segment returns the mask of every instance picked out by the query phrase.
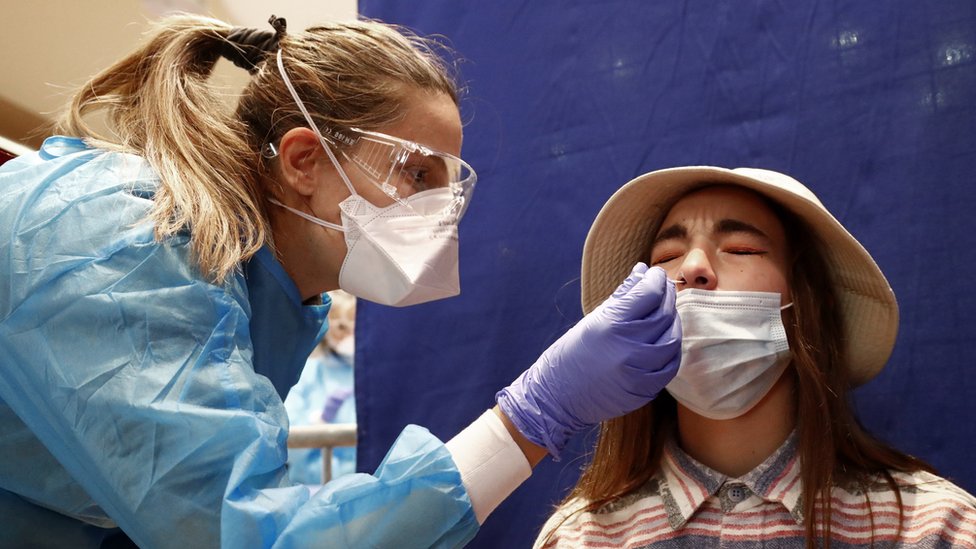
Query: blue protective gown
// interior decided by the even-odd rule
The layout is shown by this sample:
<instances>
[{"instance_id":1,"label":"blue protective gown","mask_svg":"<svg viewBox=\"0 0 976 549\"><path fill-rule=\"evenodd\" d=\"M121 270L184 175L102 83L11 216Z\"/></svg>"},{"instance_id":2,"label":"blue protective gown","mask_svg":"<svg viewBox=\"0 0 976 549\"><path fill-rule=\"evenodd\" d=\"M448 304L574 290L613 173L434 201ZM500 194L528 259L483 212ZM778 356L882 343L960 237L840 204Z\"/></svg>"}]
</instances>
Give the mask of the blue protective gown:
<instances>
[{"instance_id":1,"label":"blue protective gown","mask_svg":"<svg viewBox=\"0 0 976 549\"><path fill-rule=\"evenodd\" d=\"M419 547L464 545L479 528L458 472L445 446L423 428L407 426L375 474L344 476L313 495L308 487L290 484L285 469L288 420L281 400L323 330L328 305L302 306L296 287L269 251L263 250L222 286L213 285L193 267L186 234L156 243L146 217L159 178L140 157L86 148L78 139L50 138L39 153L11 160L0 169L0 490L0 545L9 546L96 547L121 529L140 547Z\"/></svg>"}]
</instances>

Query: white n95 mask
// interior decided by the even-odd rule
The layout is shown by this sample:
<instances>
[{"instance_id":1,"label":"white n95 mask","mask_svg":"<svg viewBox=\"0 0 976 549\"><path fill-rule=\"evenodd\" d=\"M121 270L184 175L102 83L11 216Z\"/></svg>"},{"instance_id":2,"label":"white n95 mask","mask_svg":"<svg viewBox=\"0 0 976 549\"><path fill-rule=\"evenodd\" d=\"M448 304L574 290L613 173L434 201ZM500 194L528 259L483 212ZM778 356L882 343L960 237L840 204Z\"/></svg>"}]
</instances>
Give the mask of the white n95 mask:
<instances>
[{"instance_id":1,"label":"white n95 mask","mask_svg":"<svg viewBox=\"0 0 976 549\"><path fill-rule=\"evenodd\" d=\"M444 188L436 188L413 195L400 202L381 208L354 193L339 204L342 224L337 225L285 205L274 199L268 199L273 203L316 224L344 232L347 252L339 274L339 287L348 293L380 304L402 307L454 296L460 293L458 270L458 240L456 223L450 217L440 223L436 222L437 215L453 198L451 191Z\"/></svg>"},{"instance_id":2,"label":"white n95 mask","mask_svg":"<svg viewBox=\"0 0 976 549\"><path fill-rule=\"evenodd\" d=\"M677 293L676 307L682 328L682 351L680 367L676 376L665 388L681 404L700 415L717 420L731 419L747 413L767 394L782 374L791 358L787 336L781 317L781 310L791 305L780 307L780 294L766 292L687 290Z\"/></svg>"},{"instance_id":3,"label":"white n95 mask","mask_svg":"<svg viewBox=\"0 0 976 549\"><path fill-rule=\"evenodd\" d=\"M354 195L339 203L348 252L339 274L339 284L342 289L361 298L390 306L407 306L459 295L460 291L458 268L458 244L457 225L452 221L445 221L442 225L432 221L435 212L441 211L454 197L448 189L438 188L419 193L406 198L408 207L398 202L385 208L378 208L360 196Z\"/></svg>"}]
</instances>

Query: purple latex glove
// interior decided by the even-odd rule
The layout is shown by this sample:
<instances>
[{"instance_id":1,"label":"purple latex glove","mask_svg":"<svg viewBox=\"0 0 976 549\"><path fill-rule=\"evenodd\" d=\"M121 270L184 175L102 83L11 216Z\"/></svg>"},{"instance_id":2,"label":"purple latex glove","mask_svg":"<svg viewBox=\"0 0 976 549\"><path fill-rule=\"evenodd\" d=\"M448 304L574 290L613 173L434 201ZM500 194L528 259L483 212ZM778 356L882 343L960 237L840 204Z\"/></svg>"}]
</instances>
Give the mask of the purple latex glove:
<instances>
[{"instance_id":1,"label":"purple latex glove","mask_svg":"<svg viewBox=\"0 0 976 549\"><path fill-rule=\"evenodd\" d=\"M336 417L339 409L342 405L353 393L353 388L340 388L330 394L327 398L321 414L321 418L324 422L331 423Z\"/></svg>"},{"instance_id":2,"label":"purple latex glove","mask_svg":"<svg viewBox=\"0 0 976 549\"><path fill-rule=\"evenodd\" d=\"M523 435L535 444L545 447L556 460L572 434L590 426L635 410L653 399L674 377L679 366L681 331L675 308L675 287L663 270L638 263L628 277L612 295L562 336L527 370L508 387L495 395L498 405Z\"/></svg>"}]
</instances>

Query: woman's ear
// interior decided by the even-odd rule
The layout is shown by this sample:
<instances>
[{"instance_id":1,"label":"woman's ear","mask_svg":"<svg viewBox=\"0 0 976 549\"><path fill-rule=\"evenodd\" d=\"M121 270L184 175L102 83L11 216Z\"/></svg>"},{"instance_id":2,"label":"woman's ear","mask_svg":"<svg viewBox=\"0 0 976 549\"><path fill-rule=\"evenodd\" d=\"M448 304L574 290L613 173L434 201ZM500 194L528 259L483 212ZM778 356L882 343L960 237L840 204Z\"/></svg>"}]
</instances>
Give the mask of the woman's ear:
<instances>
[{"instance_id":1,"label":"woman's ear","mask_svg":"<svg viewBox=\"0 0 976 549\"><path fill-rule=\"evenodd\" d=\"M314 191L320 180L321 161L326 158L318 137L311 129L303 127L296 127L286 132L280 141L278 149L278 158L283 181L290 189L304 196L310 196Z\"/></svg>"}]
</instances>

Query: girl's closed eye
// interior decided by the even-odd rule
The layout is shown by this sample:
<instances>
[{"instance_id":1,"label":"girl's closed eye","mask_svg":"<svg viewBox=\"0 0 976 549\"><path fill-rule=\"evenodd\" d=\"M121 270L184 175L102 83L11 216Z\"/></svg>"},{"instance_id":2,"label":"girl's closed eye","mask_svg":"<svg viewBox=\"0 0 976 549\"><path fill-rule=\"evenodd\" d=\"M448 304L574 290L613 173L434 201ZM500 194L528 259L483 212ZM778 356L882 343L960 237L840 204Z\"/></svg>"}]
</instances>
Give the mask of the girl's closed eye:
<instances>
[{"instance_id":1,"label":"girl's closed eye","mask_svg":"<svg viewBox=\"0 0 976 549\"><path fill-rule=\"evenodd\" d=\"M683 252L678 250L665 250L652 254L651 261L652 266L671 262L679 258L683 255Z\"/></svg>"},{"instance_id":2,"label":"girl's closed eye","mask_svg":"<svg viewBox=\"0 0 976 549\"><path fill-rule=\"evenodd\" d=\"M725 249L725 252L735 255L764 255L768 253L766 250L756 248L746 247L733 247Z\"/></svg>"}]
</instances>

